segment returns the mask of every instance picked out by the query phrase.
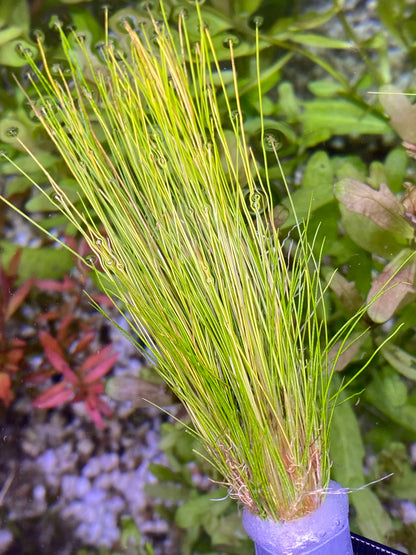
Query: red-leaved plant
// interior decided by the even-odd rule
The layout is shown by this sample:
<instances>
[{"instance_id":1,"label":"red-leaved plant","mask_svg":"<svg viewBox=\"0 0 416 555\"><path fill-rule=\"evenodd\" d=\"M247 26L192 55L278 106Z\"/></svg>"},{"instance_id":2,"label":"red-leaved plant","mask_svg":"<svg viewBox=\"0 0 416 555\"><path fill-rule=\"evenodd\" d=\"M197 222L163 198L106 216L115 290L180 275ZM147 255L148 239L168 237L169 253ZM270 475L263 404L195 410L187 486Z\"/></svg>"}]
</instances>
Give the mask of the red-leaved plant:
<instances>
[{"instance_id":1,"label":"red-leaved plant","mask_svg":"<svg viewBox=\"0 0 416 555\"><path fill-rule=\"evenodd\" d=\"M0 263L0 399L7 408L14 398L14 393L12 387L12 377L16 375L20 367L25 354L27 344L25 340L17 337L8 337L7 330L8 324L15 313L22 305L35 282L35 278L30 278L17 287L16 283L18 275L18 270L22 249L18 249L10 261L7 269Z\"/></svg>"},{"instance_id":2,"label":"red-leaved plant","mask_svg":"<svg viewBox=\"0 0 416 555\"><path fill-rule=\"evenodd\" d=\"M104 428L102 416L111 417L113 412L101 397L104 391L104 385L101 378L109 372L118 358L118 353L111 353L113 345L108 345L99 351L90 355L76 368L72 369L57 341L46 331L40 331L39 338L45 354L54 371L61 374L62 378L60 382L50 387L33 401L34 406L41 408L49 408L58 406L68 402L74 403L82 400L90 417L99 428ZM76 356L80 352L93 340L94 336L90 334L86 337L82 338L76 343L72 355Z\"/></svg>"},{"instance_id":3,"label":"red-leaved plant","mask_svg":"<svg viewBox=\"0 0 416 555\"><path fill-rule=\"evenodd\" d=\"M22 381L27 385L48 387L34 399L33 406L40 408L51 408L67 403L84 402L89 416L100 429L104 426L103 417L112 417L112 411L102 397L104 390L103 377L110 371L118 357L111 344L97 350L97 321L102 317L85 305L84 290L89 268L77 259L78 272L75 280L65 275L62 280L37 280L34 276L17 287L19 263L23 249L18 249L12 258L7 269L0 264L0 399L7 408L15 397L15 384ZM30 340L18 337L16 331L25 323L22 308L28 296L35 287L39 293L31 301L31 308L38 311L34 333ZM86 247L69 237L68 242L71 249L82 255ZM30 356L42 357L37 369L26 372ZM92 298L101 304L112 304L108 297L99 294Z\"/></svg>"}]
</instances>

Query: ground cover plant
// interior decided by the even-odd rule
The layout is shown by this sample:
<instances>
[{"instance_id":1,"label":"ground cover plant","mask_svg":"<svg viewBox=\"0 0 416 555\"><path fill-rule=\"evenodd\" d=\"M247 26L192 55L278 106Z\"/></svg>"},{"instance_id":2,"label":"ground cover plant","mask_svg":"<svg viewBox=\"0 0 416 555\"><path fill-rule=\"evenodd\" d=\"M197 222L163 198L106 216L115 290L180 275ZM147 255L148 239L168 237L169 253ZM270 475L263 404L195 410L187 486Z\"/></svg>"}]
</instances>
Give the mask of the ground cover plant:
<instances>
[{"instance_id":1,"label":"ground cover plant","mask_svg":"<svg viewBox=\"0 0 416 555\"><path fill-rule=\"evenodd\" d=\"M307 83L311 96L306 100L292 83L282 81L286 61L294 59L292 36L298 34L297 49L302 41L320 41L315 37L308 38L309 29L322 23L325 17L311 14L288 32L287 21L276 22L261 33L271 39L262 54L273 59L273 50L269 45L287 43L290 47L269 70L261 72L263 91L277 83L278 98L264 100L268 133L281 143L280 154L287 178L294 191L294 203L301 217L309 210L309 202L313 192L311 237L320 221L315 252L321 249L320 237L325 236L324 261L329 275L334 267L341 268L338 277L332 281L332 292L327 292L326 301L331 311L330 326L334 329L369 296L371 286L375 291L409 248L413 248L413 236L409 227L400 224L400 229L383 226L383 210L372 219L352 211L353 195L367 195L369 205L378 189L395 209L398 223L403 217L401 199L404 179L413 182L413 163L407 159L405 150L392 140L391 129L380 107L364 93L367 88L376 90L393 76L384 30L358 45L368 62L359 79L352 83L340 72L322 81ZM387 313L380 314L381 303L370 314L371 334L343 368L347 382L355 371L360 358L373 350L387 335L383 322L386 316L397 326L404 324L393 340L385 346L368 371L349 389L349 393L360 393L360 404L352 410L351 403L344 404L335 411L334 423L336 431L333 443L334 475L344 484L354 488L395 468L396 476L374 487L378 496L393 512L394 518L387 514L370 489L350 496L356 509L361 532L384 542L388 533L402 544L412 545L412 524L400 524L400 507L390 500L414 499L414 473L407 460L414 435L414 378L412 374L414 350L412 292L409 287L403 307L404 295L388 304ZM27 138L36 132L37 139L32 141L37 155L42 155L45 166L53 172L57 169L67 176L67 193L74 185L55 154L50 154L48 143L39 131L39 127L21 94L4 98L3 149L17 162L23 160L35 181L41 176L35 165L19 149L16 140L27 129ZM246 22L257 10L235 5L235 11L242 14L236 26L235 55L243 90L245 75L247 92L242 98L245 118L256 115L255 95L250 87L254 77L249 48L246 43ZM378 13L402 50L412 56L411 9L394 8L394 18L386 17L386 5L378 1ZM56 217L51 222L65 225L53 206L31 191L30 183L15 175L7 184L6 195L25 202L32 195L33 210L53 210ZM365 141L372 142L371 135L390 133L389 143L380 142L373 161L367 153L364 159L356 155L356 139L346 139L344 150L336 147L340 132L346 137L349 133L365 134ZM87 36L86 47L92 51L102 36L97 20L79 3L74 10L72 22L80 29L92 29L93 38ZM219 44L234 26L230 22L231 5L224 10L213 4L207 8L217 26ZM127 15L146 19L146 12L136 5L133 11L114 11L109 19L113 30L119 32ZM254 117L248 132L250 144L258 144L259 129ZM275 202L284 200L285 192L280 181L275 180L273 193ZM333 183L338 182L336 193L341 204L343 226L340 235L338 205L333 193ZM70 24L69 10L60 9L60 17L64 25ZM338 3L327 17L342 16L342 5ZM365 476L363 470L364 445L373 458L367 460ZM16 65L26 63L13 43ZM65 70L62 54L56 46L56 61ZM172 17L190 5L173 5ZM39 56L34 40L24 46L33 49L33 57ZM10 164L3 162L4 173L14 173ZM358 225L364 225L366 233L355 234ZM279 172L271 167L271 178L279 178ZM302 179L297 181L295 175L302 168ZM279 214L287 214L287 204L280 209ZM294 224L287 218L285 231ZM14 90L13 81L9 79L9 90ZM365 184L367 188L357 188L357 182ZM47 42L54 32L47 30ZM326 61L323 55L319 62L323 67ZM410 266L407 270L410 280L413 271ZM290 22L295 26L297 19L294 15ZM394 263L383 273L390 260ZM10 56L4 56L4 63L8 63ZM379 283L373 276L380 274ZM408 195L404 207L410 202Z\"/></svg>"}]
</instances>

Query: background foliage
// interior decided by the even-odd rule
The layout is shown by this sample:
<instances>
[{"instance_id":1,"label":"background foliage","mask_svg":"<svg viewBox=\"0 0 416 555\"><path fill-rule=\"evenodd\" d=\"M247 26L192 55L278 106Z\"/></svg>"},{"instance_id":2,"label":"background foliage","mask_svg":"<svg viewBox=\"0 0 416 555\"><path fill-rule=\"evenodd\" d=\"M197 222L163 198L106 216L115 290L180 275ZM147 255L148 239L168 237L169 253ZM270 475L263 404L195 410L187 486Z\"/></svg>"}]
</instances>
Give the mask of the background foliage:
<instances>
[{"instance_id":1,"label":"background foliage","mask_svg":"<svg viewBox=\"0 0 416 555\"><path fill-rule=\"evenodd\" d=\"M397 81L405 92L414 92L413 69L416 37L415 8L411 2L378 0L376 7L377 22L365 38L357 33L341 0L328 3L326 10L315 11L299 3L252 0L214 0L203 3L203 13L222 59L228 60L227 41L233 40L250 143L258 148L259 126L255 85L254 26L260 24L262 57L262 89L267 94L264 103L268 133L279 141L281 158L299 216L312 209L311 234L318 230L317 250L324 240L324 281L334 268L340 269L326 298L334 333L351 313L372 296L413 250L415 206L412 193L415 180L414 160L409 157L396 132L407 142L416 142L416 121L409 106L403 104L395 111L370 93ZM338 379L349 380L363 360L394 330L399 330L355 383L348 389L345 402L335 411L332 446L333 476L345 486L355 488L394 472L389 479L350 495L353 508L352 528L373 539L412 550L416 542L416 525L401 518L398 500L416 501L415 449L416 435L416 356L415 265L411 260L399 274L409 285L394 287L380 303L375 302L362 324L372 327L357 349L346 352ZM28 86L25 53L37 59L36 36L41 36L50 58L65 71L54 25L75 28L89 49L99 58L103 31L103 3L96 1L17 1L0 3L0 138L1 148L36 180L43 181L38 168L17 146L16 135L27 143L51 174L58 175L70 194L76 194L74 185L15 83L13 75ZM235 518L227 503L207 503L207 497L191 485L186 475L189 462L165 439L163 445L170 457L171 471L154 468L156 477L177 489L149 492L161 499L165 497L177 504L186 498L180 509L163 513L186 529L184 544L189 553L199 545L202 549L243 553L239 538L219 538L218 518ZM70 235L75 232L45 199L32 189L30 183L3 161L1 165L2 193L48 228ZM40 238L41 246L25 246L21 254L19 280L63 277L71 261L65 256L55 256L47 239ZM109 2L111 38L123 50L123 21L127 18L133 27L150 24L148 10L157 18L159 8L156 2ZM293 223L276 167L275 186L276 217L288 234ZM173 22L183 10L192 18L192 1L166 1ZM18 246L0 238L2 266L7 268ZM1 238L13 224L9 211L2 211L0 218ZM405 114L401 126L392 126L386 114ZM332 37L331 28L342 28L343 38ZM175 427L166 434L183 434Z\"/></svg>"}]
</instances>

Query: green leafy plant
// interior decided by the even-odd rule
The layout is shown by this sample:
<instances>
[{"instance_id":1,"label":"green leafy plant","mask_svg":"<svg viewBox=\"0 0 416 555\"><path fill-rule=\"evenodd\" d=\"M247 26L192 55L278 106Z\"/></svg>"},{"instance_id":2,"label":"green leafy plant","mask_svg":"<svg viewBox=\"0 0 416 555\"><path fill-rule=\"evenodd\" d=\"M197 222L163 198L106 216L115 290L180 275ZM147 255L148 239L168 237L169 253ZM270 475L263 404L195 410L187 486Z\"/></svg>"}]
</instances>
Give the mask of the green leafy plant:
<instances>
[{"instance_id":1,"label":"green leafy plant","mask_svg":"<svg viewBox=\"0 0 416 555\"><path fill-rule=\"evenodd\" d=\"M69 73L52 74L43 51L44 73L32 64L37 80L31 80L38 97L30 103L78 183L81 208L45 169L45 173L55 193L52 201L82 234L102 265L102 288L125 306L158 362L158 371L187 409L204 446L204 454L223 477L231 495L252 512L277 520L288 520L309 513L320 505L330 478L329 431L333 407L342 388L329 390L335 364L360 311L330 339L320 275L320 256L315 257L304 226L297 220L290 236L284 239L275 224L267 148L272 152L274 163L278 164L276 138L265 129L259 88L261 146L257 154L247 142L236 71L233 39L225 43L231 59L231 77L222 73L214 41L201 18L199 38L195 43L181 11L177 29L172 29L164 22L153 20L150 34L143 25L138 34L125 22L128 47L122 54L108 41L101 51L102 63L90 54L82 37L60 33ZM338 351L329 358L330 349L342 337ZM226 118L220 117L219 104L225 105ZM255 53L259 53L261 41L257 32Z\"/></svg>"},{"instance_id":2,"label":"green leafy plant","mask_svg":"<svg viewBox=\"0 0 416 555\"><path fill-rule=\"evenodd\" d=\"M167 422L162 425L160 447L168 461L168 465L152 464L150 470L157 481L146 485L146 492L155 502L156 509L163 518L171 523L178 529L175 535L182 555L190 555L195 552L252 554L252 543L245 534L237 508L227 494L226 488L217 488L215 480L206 478L212 470L204 459L195 456L195 452L201 449L200 440L187 433L186 427L179 422L171 423Z\"/></svg>"}]
</instances>

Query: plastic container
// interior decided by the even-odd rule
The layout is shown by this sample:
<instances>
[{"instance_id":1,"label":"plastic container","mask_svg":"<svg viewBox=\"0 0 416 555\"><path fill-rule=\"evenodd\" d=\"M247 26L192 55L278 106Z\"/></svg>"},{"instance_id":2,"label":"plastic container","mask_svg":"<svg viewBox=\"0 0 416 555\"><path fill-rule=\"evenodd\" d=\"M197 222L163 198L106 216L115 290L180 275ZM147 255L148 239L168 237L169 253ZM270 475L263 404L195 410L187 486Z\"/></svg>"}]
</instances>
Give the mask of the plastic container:
<instances>
[{"instance_id":1,"label":"plastic container","mask_svg":"<svg viewBox=\"0 0 416 555\"><path fill-rule=\"evenodd\" d=\"M263 520L259 517L247 511L243 512L243 524L250 538L254 541L256 549L256 555L353 555L348 518L348 495L338 483L331 481L328 489L328 493L324 502L315 512L305 517L288 522L278 523L268 520Z\"/></svg>"}]
</instances>

